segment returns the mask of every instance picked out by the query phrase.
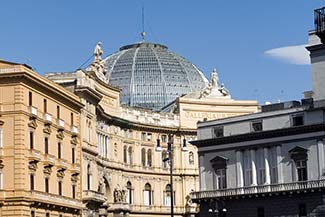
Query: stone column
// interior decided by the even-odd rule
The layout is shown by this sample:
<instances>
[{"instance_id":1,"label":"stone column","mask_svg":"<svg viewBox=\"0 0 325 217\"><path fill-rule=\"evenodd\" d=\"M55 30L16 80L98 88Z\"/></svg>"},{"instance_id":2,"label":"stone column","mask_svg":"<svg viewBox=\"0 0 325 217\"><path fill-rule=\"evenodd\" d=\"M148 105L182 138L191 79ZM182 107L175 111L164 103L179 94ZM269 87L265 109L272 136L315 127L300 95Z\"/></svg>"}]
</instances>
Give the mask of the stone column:
<instances>
[{"instance_id":1,"label":"stone column","mask_svg":"<svg viewBox=\"0 0 325 217\"><path fill-rule=\"evenodd\" d=\"M265 184L269 185L271 183L270 176L270 172L269 159L268 152L268 148L264 148L264 156L265 172Z\"/></svg>"},{"instance_id":2,"label":"stone column","mask_svg":"<svg viewBox=\"0 0 325 217\"><path fill-rule=\"evenodd\" d=\"M251 184L253 185L257 185L257 178L256 165L255 150L253 149L250 150L251 157L252 177L252 182Z\"/></svg>"},{"instance_id":3,"label":"stone column","mask_svg":"<svg viewBox=\"0 0 325 217\"><path fill-rule=\"evenodd\" d=\"M277 162L278 178L278 183L283 183L284 180L283 179L282 164L281 162L282 160L281 146L279 144L277 147L276 145L276 150Z\"/></svg>"},{"instance_id":4,"label":"stone column","mask_svg":"<svg viewBox=\"0 0 325 217\"><path fill-rule=\"evenodd\" d=\"M243 154L240 150L236 151L236 167L237 183L237 187L243 187L243 175L242 158L242 154Z\"/></svg>"},{"instance_id":5,"label":"stone column","mask_svg":"<svg viewBox=\"0 0 325 217\"><path fill-rule=\"evenodd\" d=\"M320 179L323 175L324 163L324 153L323 140L318 140L317 143L318 160L318 167L319 173L319 177Z\"/></svg>"}]
</instances>

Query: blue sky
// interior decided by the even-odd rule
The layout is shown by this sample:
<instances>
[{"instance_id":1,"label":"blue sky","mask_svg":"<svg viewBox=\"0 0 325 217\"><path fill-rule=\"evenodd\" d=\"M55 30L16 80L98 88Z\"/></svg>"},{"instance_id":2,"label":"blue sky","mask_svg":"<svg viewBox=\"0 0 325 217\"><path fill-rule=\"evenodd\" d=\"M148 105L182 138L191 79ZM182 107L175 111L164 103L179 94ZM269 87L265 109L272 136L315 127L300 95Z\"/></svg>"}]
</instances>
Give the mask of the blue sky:
<instances>
[{"instance_id":1,"label":"blue sky","mask_svg":"<svg viewBox=\"0 0 325 217\"><path fill-rule=\"evenodd\" d=\"M147 33L146 40L167 45L169 49L183 56L198 66L209 77L213 68L217 69L221 80L231 92L234 99L257 99L262 105L266 101L275 102L279 100L301 99L303 91L311 89L310 65L298 65L270 57L265 52L271 49L296 45L302 45L307 43L307 31L313 29L313 9L325 6L325 2L320 0L281 0L265 1L261 0L237 1L206 0L202 1L194 0L166 0L162 1L154 0L121 0L117 1L103 0L73 0L69 1L59 0L39 0L25 1L12 0L2 2L1 6L0 21L1 30L0 39L0 59L19 62L28 64L41 74L54 71L73 71L81 65L92 55L93 49L97 41L102 41L104 50L106 56L118 50L121 46L141 40L140 33L142 31L141 8L145 6L145 29Z\"/></svg>"}]
</instances>

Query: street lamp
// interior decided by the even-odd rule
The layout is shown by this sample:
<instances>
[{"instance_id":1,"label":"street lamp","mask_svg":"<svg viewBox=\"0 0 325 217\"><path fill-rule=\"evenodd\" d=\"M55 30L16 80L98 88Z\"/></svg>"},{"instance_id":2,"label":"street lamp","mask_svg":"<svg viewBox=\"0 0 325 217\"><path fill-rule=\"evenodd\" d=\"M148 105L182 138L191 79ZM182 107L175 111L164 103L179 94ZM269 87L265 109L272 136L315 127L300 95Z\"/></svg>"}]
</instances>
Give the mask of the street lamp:
<instances>
[{"instance_id":1,"label":"street lamp","mask_svg":"<svg viewBox=\"0 0 325 217\"><path fill-rule=\"evenodd\" d=\"M173 182L173 150L174 136L173 134L169 134L168 136L167 149L168 157L161 160L164 162L168 161L170 170L170 185L171 201L170 199L171 205L171 217L174 217L174 201ZM184 136L182 148L181 150L184 152L188 151L185 136ZM161 152L162 150L161 143L160 145L160 140L158 137L157 141L157 145L155 150L158 152Z\"/></svg>"}]
</instances>

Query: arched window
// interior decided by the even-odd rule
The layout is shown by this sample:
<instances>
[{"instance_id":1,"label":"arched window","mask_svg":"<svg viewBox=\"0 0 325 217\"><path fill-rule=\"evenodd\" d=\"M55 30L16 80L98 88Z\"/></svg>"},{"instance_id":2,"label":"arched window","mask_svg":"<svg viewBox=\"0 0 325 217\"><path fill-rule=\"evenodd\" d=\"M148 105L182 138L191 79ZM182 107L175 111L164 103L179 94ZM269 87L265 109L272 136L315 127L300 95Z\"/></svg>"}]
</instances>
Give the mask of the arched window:
<instances>
[{"instance_id":1,"label":"arched window","mask_svg":"<svg viewBox=\"0 0 325 217\"><path fill-rule=\"evenodd\" d=\"M128 181L126 186L127 190L127 199L126 203L127 202L130 204L134 203L133 202L133 189L132 185L130 181Z\"/></svg>"},{"instance_id":2,"label":"arched window","mask_svg":"<svg viewBox=\"0 0 325 217\"><path fill-rule=\"evenodd\" d=\"M165 188L164 195L164 205L166 206L170 206L171 204L171 185L169 184L167 184Z\"/></svg>"},{"instance_id":3,"label":"arched window","mask_svg":"<svg viewBox=\"0 0 325 217\"><path fill-rule=\"evenodd\" d=\"M162 168L165 169L167 168L167 161L164 159L168 158L167 151L163 150L165 151L162 151L162 157L161 155L162 159Z\"/></svg>"},{"instance_id":4,"label":"arched window","mask_svg":"<svg viewBox=\"0 0 325 217\"><path fill-rule=\"evenodd\" d=\"M123 149L123 162L126 163L127 163L127 146L124 146Z\"/></svg>"},{"instance_id":5,"label":"arched window","mask_svg":"<svg viewBox=\"0 0 325 217\"><path fill-rule=\"evenodd\" d=\"M146 164L146 152L145 148L142 148L141 153L141 158L142 166L144 166L145 168Z\"/></svg>"},{"instance_id":6,"label":"arched window","mask_svg":"<svg viewBox=\"0 0 325 217\"><path fill-rule=\"evenodd\" d=\"M90 164L88 164L87 169L87 189L90 190L91 190L92 181L92 177Z\"/></svg>"},{"instance_id":7,"label":"arched window","mask_svg":"<svg viewBox=\"0 0 325 217\"><path fill-rule=\"evenodd\" d=\"M145 183L144 192L144 205L147 205L148 206L153 204L153 190L152 192L151 186L148 182L146 185Z\"/></svg>"},{"instance_id":8,"label":"arched window","mask_svg":"<svg viewBox=\"0 0 325 217\"><path fill-rule=\"evenodd\" d=\"M189 152L189 164L192 165L194 164L194 154L191 150L191 152Z\"/></svg>"},{"instance_id":9,"label":"arched window","mask_svg":"<svg viewBox=\"0 0 325 217\"><path fill-rule=\"evenodd\" d=\"M147 153L147 163L148 167L152 167L152 152L150 148Z\"/></svg>"},{"instance_id":10,"label":"arched window","mask_svg":"<svg viewBox=\"0 0 325 217\"><path fill-rule=\"evenodd\" d=\"M128 150L128 162L131 166L133 164L133 160L132 153L133 149L132 151L132 147L129 147Z\"/></svg>"}]
</instances>

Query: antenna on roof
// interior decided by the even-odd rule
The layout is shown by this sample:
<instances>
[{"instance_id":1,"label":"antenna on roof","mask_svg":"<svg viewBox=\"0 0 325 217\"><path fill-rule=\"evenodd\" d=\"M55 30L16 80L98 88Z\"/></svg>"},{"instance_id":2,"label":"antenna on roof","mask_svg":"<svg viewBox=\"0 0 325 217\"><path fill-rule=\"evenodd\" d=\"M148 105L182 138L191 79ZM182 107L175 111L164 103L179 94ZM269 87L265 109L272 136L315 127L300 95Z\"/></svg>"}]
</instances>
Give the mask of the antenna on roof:
<instances>
[{"instance_id":1,"label":"antenna on roof","mask_svg":"<svg viewBox=\"0 0 325 217\"><path fill-rule=\"evenodd\" d=\"M145 33L144 24L144 6L142 6L142 32L141 33L142 41L145 41L146 31Z\"/></svg>"}]
</instances>

